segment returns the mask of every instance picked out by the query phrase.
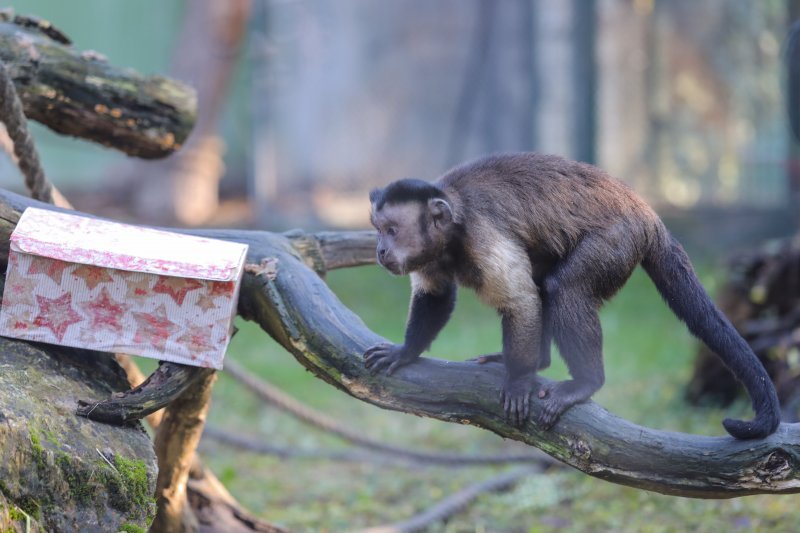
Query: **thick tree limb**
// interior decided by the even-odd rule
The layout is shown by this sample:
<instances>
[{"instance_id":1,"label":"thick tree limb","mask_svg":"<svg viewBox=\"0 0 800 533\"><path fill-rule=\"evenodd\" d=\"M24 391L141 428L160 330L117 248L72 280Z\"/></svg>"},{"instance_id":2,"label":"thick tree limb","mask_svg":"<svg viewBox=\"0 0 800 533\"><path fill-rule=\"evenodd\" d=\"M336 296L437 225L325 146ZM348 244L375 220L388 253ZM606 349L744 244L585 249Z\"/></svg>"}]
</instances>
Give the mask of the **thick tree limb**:
<instances>
[{"instance_id":1,"label":"thick tree limb","mask_svg":"<svg viewBox=\"0 0 800 533\"><path fill-rule=\"evenodd\" d=\"M486 428L503 436L526 442L591 475L615 482L665 493L697 497L720 498L764 492L800 492L800 425L783 425L774 436L759 442L741 442L728 437L703 437L648 429L615 417L593 402L572 408L551 431L541 431L531 421L520 429L505 424L498 400L504 371L500 365L483 365L426 359L400 370L393 377L373 376L364 370L361 355L366 348L383 340L365 327L359 318L341 304L319 278L300 266L300 260L289 250L285 250L278 237L270 234L216 232L216 236L249 242L254 263L267 255L278 259L278 274L274 281L246 278L240 302L240 311L245 317L256 321L291 352L305 366L322 379L358 398L383 407ZM541 406L534 400L534 419Z\"/></svg>"},{"instance_id":2,"label":"thick tree limb","mask_svg":"<svg viewBox=\"0 0 800 533\"><path fill-rule=\"evenodd\" d=\"M365 370L361 355L367 347L384 340L369 329L333 295L323 281L308 267L285 236L258 231L196 230L192 233L250 244L248 262L257 264L266 258L277 259L277 275L274 279L247 274L243 281L239 310L244 317L257 323L318 377L357 398L381 407L484 428L505 437L525 442L590 475L613 482L662 493L701 498L726 498L759 493L800 493L800 424L783 424L773 436L759 441L737 441L730 437L706 437L650 429L619 419L592 401L570 409L550 431L542 431L531 421L520 429L506 424L498 401L503 375L502 365L451 362L424 358L390 376L372 376ZM47 206L4 191L0 193L0 243L10 223L2 224L26 205ZM534 397L533 420L541 407Z\"/></svg>"},{"instance_id":3,"label":"thick tree limb","mask_svg":"<svg viewBox=\"0 0 800 533\"><path fill-rule=\"evenodd\" d=\"M39 30L4 21L8 16L0 16L0 60L6 63L22 102L26 116L43 124L59 133L84 138L124 152L129 155L150 159L165 157L180 148L191 130L195 120L196 100L194 90L180 83L160 76L143 76L130 70L113 67L96 54L80 52L46 36Z\"/></svg>"},{"instance_id":4,"label":"thick tree limb","mask_svg":"<svg viewBox=\"0 0 800 533\"><path fill-rule=\"evenodd\" d=\"M319 274L324 275L328 270L372 264L376 261L375 257L376 235L374 231L329 232L307 233L297 229L284 233L303 260L305 264Z\"/></svg>"}]
</instances>

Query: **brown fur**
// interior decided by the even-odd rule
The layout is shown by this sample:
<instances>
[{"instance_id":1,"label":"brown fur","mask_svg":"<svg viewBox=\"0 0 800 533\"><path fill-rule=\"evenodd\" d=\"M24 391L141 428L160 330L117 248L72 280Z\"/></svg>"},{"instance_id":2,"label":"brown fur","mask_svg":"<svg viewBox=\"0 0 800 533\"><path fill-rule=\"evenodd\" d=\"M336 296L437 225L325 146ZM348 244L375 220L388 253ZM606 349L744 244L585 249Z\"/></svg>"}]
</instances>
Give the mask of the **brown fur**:
<instances>
[{"instance_id":1,"label":"brown fur","mask_svg":"<svg viewBox=\"0 0 800 533\"><path fill-rule=\"evenodd\" d=\"M453 169L431 184L415 180L401 180L372 193L372 221L379 232L378 261L394 274L412 273L413 296L404 345L373 346L365 355L367 368L390 372L415 360L446 323L455 300L455 282L474 289L482 300L500 313L503 331L503 361L508 371L501 399L508 417L520 425L529 415L529 397L536 371L549 365L551 339L556 341L574 379L547 385L538 392L543 404L538 422L548 428L568 407L588 399L603 384L602 337L597 311L604 300L613 296L629 277L635 267L642 263L676 314L687 322L691 331L713 346L750 391L758 416L754 422L726 421L726 428L740 439L770 434L778 424L775 390L764 383L763 367L703 291L681 247L673 240L653 210L626 186L595 167L555 156L524 153L493 156Z\"/></svg>"}]
</instances>

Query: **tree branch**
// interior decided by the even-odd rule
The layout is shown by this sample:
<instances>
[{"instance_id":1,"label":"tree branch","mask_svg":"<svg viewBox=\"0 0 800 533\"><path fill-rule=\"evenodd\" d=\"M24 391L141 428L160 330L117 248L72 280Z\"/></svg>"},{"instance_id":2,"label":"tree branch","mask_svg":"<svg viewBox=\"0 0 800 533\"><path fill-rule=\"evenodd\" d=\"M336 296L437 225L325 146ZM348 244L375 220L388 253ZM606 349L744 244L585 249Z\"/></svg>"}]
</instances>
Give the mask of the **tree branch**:
<instances>
[{"instance_id":1,"label":"tree branch","mask_svg":"<svg viewBox=\"0 0 800 533\"><path fill-rule=\"evenodd\" d=\"M639 426L614 416L592 401L571 408L550 431L541 431L532 421L519 428L506 424L498 398L503 378L502 365L455 362L424 358L389 377L370 375L364 367L361 355L369 346L385 340L367 328L354 313L344 306L310 268L285 236L267 232L223 230L186 230L190 233L249 244L248 262L257 264L266 258L278 260L276 278L245 274L240 297L239 313L247 319L255 321L319 378L359 399L381 407L479 427L531 445L592 476L621 484L668 494L704 498L727 498L759 493L800 493L800 424L784 424L769 438L758 441L737 441L730 437L707 437L655 430ZM27 205L49 206L0 190L0 242L7 237L8 219ZM534 396L533 420L542 406ZM346 233L339 235L342 248L350 243Z\"/></svg>"},{"instance_id":2,"label":"tree branch","mask_svg":"<svg viewBox=\"0 0 800 533\"><path fill-rule=\"evenodd\" d=\"M76 414L97 421L118 425L134 420L139 420L148 416L165 407L179 397L188 389L204 378L205 374L212 374L213 370L184 365L167 365L162 363L148 378L139 385L128 391L111 396L112 401L91 402L79 399Z\"/></svg>"},{"instance_id":3,"label":"tree branch","mask_svg":"<svg viewBox=\"0 0 800 533\"><path fill-rule=\"evenodd\" d=\"M149 159L165 157L178 149L186 139L195 121L196 101L194 90L178 82L159 76L143 76L128 69L120 69L109 64L97 54L78 51L35 30L8 21L8 16L0 16L0 60L6 63L28 118L38 121L58 133L80 137L120 150L129 155Z\"/></svg>"},{"instance_id":4,"label":"tree branch","mask_svg":"<svg viewBox=\"0 0 800 533\"><path fill-rule=\"evenodd\" d=\"M181 395L167 407L157 432L154 445L159 465L159 471L156 488L157 512L151 530L167 533L197 530L197 523L186 497L186 487L197 446L200 440L210 404L212 386L216 378L216 371L204 368L197 386Z\"/></svg>"}]
</instances>

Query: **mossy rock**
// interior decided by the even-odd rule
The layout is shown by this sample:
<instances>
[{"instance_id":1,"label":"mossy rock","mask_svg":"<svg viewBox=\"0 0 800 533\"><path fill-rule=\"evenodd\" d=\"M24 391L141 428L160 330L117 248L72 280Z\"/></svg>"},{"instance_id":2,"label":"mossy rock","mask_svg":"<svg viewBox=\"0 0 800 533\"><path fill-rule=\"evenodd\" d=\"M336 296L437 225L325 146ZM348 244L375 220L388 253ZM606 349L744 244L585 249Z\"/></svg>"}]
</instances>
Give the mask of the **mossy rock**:
<instances>
[{"instance_id":1,"label":"mossy rock","mask_svg":"<svg viewBox=\"0 0 800 533\"><path fill-rule=\"evenodd\" d=\"M43 531L42 527L36 520L21 509L8 501L0 491L0 532L5 533L21 533L31 531Z\"/></svg>"},{"instance_id":2,"label":"mossy rock","mask_svg":"<svg viewBox=\"0 0 800 533\"><path fill-rule=\"evenodd\" d=\"M62 531L98 530L115 531L124 526L146 528L156 511L153 498L157 473L157 464L151 440L140 424L118 427L98 423L76 416L77 399L102 399L114 392L129 388L122 370L109 354L12 340L0 337L0 498L0 531L24 530L32 523L31 530Z\"/></svg>"}]
</instances>

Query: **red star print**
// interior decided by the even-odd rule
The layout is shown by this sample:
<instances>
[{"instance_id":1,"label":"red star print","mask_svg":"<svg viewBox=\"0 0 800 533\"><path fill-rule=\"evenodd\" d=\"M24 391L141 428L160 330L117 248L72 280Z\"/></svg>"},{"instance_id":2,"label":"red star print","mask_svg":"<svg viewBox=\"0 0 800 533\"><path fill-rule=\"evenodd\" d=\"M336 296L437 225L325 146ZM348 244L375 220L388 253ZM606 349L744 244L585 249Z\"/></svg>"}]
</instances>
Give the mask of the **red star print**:
<instances>
[{"instance_id":1,"label":"red star print","mask_svg":"<svg viewBox=\"0 0 800 533\"><path fill-rule=\"evenodd\" d=\"M201 308L203 311L207 311L211 309L216 309L217 305L214 302L214 298L208 294L203 293L198 297L197 306Z\"/></svg>"},{"instance_id":2,"label":"red star print","mask_svg":"<svg viewBox=\"0 0 800 533\"><path fill-rule=\"evenodd\" d=\"M13 281L7 284L5 289L7 296L15 296L14 301L18 301L23 299L28 300L34 292L36 284L33 279L25 277L16 277Z\"/></svg>"},{"instance_id":3,"label":"red star print","mask_svg":"<svg viewBox=\"0 0 800 533\"><path fill-rule=\"evenodd\" d=\"M35 327L31 320L31 315L28 311L23 311L6 317L5 327L15 330L26 330Z\"/></svg>"},{"instance_id":4,"label":"red star print","mask_svg":"<svg viewBox=\"0 0 800 533\"><path fill-rule=\"evenodd\" d=\"M132 279L133 276L126 275L127 293L125 298L131 299L142 298L148 295L148 293L153 276L145 276L138 279Z\"/></svg>"},{"instance_id":5,"label":"red star print","mask_svg":"<svg viewBox=\"0 0 800 533\"><path fill-rule=\"evenodd\" d=\"M39 327L44 327L49 328L60 342L62 341L67 328L71 325L82 321L81 317L72 307L71 294L66 293L58 298L52 299L37 295L36 298L39 308L38 314L34 319L34 324Z\"/></svg>"},{"instance_id":6,"label":"red star print","mask_svg":"<svg viewBox=\"0 0 800 533\"><path fill-rule=\"evenodd\" d=\"M81 264L71 273L75 276L84 280L89 290L93 290L99 284L113 281L113 279L108 272L107 269L85 264Z\"/></svg>"},{"instance_id":7,"label":"red star print","mask_svg":"<svg viewBox=\"0 0 800 533\"><path fill-rule=\"evenodd\" d=\"M196 358L195 352L206 352L212 350L214 345L210 335L211 334L210 327L196 326L189 326L183 335L176 340L182 343L189 351L193 353L192 358Z\"/></svg>"},{"instance_id":8,"label":"red star print","mask_svg":"<svg viewBox=\"0 0 800 533\"><path fill-rule=\"evenodd\" d=\"M153 289L154 293L168 294L178 305L182 305L185 298L188 292L201 288L203 284L197 280L185 278L170 277L159 278Z\"/></svg>"},{"instance_id":9,"label":"red star print","mask_svg":"<svg viewBox=\"0 0 800 533\"><path fill-rule=\"evenodd\" d=\"M122 325L120 321L125 313L128 309L127 305L116 301L111 298L106 287L103 287L98 298L92 301L83 302L79 304L82 309L90 318L90 327L92 330L103 329L107 329L117 333L121 331Z\"/></svg>"},{"instance_id":10,"label":"red star print","mask_svg":"<svg viewBox=\"0 0 800 533\"><path fill-rule=\"evenodd\" d=\"M177 325L167 318L164 303L152 313L140 313L136 312L132 313L137 324L137 329L134 335L134 342L149 344L160 350L164 350L166 342L169 336L177 329Z\"/></svg>"},{"instance_id":11,"label":"red star print","mask_svg":"<svg viewBox=\"0 0 800 533\"><path fill-rule=\"evenodd\" d=\"M212 281L210 284L210 296L226 296L230 295L233 291L234 287L234 281Z\"/></svg>"},{"instance_id":12,"label":"red star print","mask_svg":"<svg viewBox=\"0 0 800 533\"><path fill-rule=\"evenodd\" d=\"M32 260L27 273L30 275L33 274L43 273L52 279L56 283L60 286L64 270L72 264L70 263L58 260L37 257Z\"/></svg>"}]
</instances>

